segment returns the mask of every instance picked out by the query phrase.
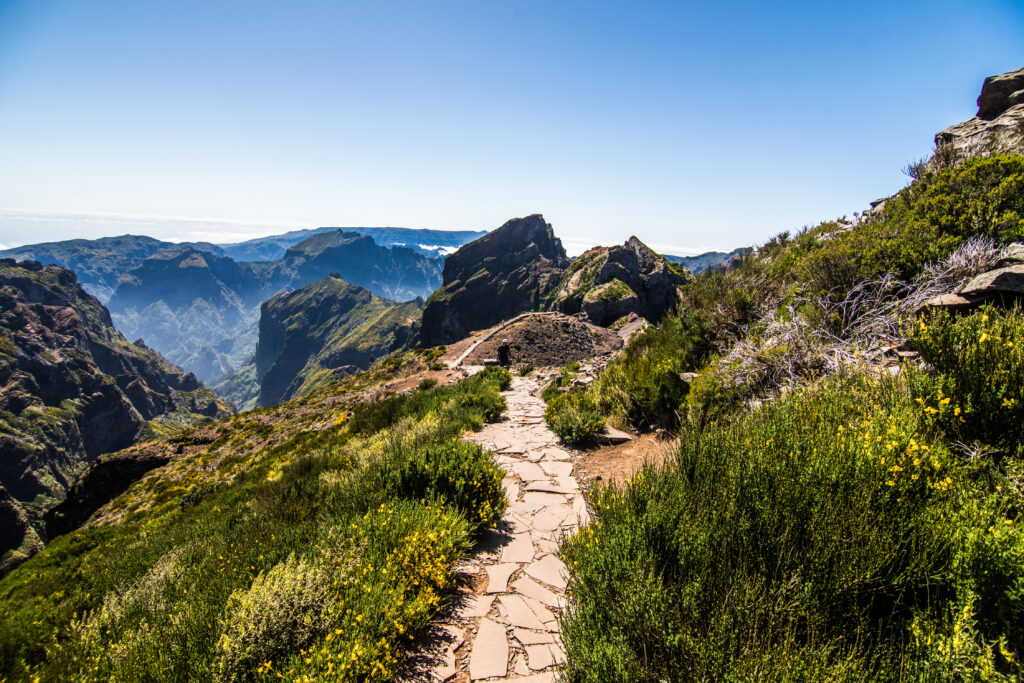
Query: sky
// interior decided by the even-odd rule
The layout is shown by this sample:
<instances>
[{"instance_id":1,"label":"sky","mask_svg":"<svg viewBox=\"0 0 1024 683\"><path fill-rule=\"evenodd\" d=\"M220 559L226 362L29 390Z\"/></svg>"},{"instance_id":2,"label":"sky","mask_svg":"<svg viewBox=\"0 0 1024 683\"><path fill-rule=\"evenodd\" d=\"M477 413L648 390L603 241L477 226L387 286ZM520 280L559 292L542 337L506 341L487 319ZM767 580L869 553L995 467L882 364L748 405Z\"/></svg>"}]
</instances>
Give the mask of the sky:
<instances>
[{"instance_id":1,"label":"sky","mask_svg":"<svg viewBox=\"0 0 1024 683\"><path fill-rule=\"evenodd\" d=\"M232 241L318 225L493 229L512 217L542 212L571 253L636 236L667 253L689 254L761 243L775 234L866 209L871 200L897 192L908 180L900 169L931 152L935 132L974 115L983 78L1024 66L1024 2L743 2L422 0L346 2L0 0L0 244L10 246L49 240L133 233L174 240Z\"/></svg>"}]
</instances>

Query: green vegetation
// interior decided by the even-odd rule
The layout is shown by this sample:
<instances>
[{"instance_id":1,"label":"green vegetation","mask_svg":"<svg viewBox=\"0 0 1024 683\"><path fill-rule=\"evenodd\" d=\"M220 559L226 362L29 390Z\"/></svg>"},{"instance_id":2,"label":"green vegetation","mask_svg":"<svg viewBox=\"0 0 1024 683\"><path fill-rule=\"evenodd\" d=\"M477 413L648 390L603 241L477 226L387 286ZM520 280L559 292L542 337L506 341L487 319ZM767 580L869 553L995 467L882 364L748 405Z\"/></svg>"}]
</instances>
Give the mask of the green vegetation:
<instances>
[{"instance_id":1,"label":"green vegetation","mask_svg":"<svg viewBox=\"0 0 1024 683\"><path fill-rule=\"evenodd\" d=\"M637 295L628 285L617 278L613 279L587 292L583 298L584 302L603 301L620 301Z\"/></svg>"},{"instance_id":2,"label":"green vegetation","mask_svg":"<svg viewBox=\"0 0 1024 683\"><path fill-rule=\"evenodd\" d=\"M323 392L276 408L244 414L211 428L174 437L180 456L127 489L93 525L53 540L43 552L0 580L0 678L54 680L266 680L275 679L390 680L403 662L402 649L437 610L452 579L451 568L468 547L472 532L495 523L505 506L501 471L484 450L461 441L461 433L499 415L504 406L498 390L511 378L494 368L452 387L436 387L371 403L350 403L339 393Z\"/></svg>"},{"instance_id":3,"label":"green vegetation","mask_svg":"<svg viewBox=\"0 0 1024 683\"><path fill-rule=\"evenodd\" d=\"M592 442L595 436L603 430L605 423L605 418L598 410L592 398L587 393L580 391L570 391L551 398L545 411L545 420L554 433L566 444L572 446L580 446Z\"/></svg>"},{"instance_id":4,"label":"green vegetation","mask_svg":"<svg viewBox=\"0 0 1024 683\"><path fill-rule=\"evenodd\" d=\"M1010 679L1019 674L1024 642L1024 540L1017 523L1024 497L1021 463L1015 459L968 459L931 424L930 409L917 402L907 379L880 380L836 376L817 387L800 390L753 413L721 418L699 427L684 427L675 460L664 471L646 470L623 489L602 489L594 496L595 522L563 546L576 605L563 622L570 681L677 680L681 674L696 680L925 680ZM1024 376L1018 373L1014 391L1021 390Z\"/></svg>"},{"instance_id":5,"label":"green vegetation","mask_svg":"<svg viewBox=\"0 0 1024 683\"><path fill-rule=\"evenodd\" d=\"M563 544L574 603L562 619L567 681L770 680L1019 680L1024 660L1024 467L1020 426L1024 396L1024 314L987 309L959 319L942 313L913 318L922 301L995 264L999 245L1024 237L1024 157L993 155L925 173L877 213L857 223L828 222L795 236L783 233L727 271L705 271L681 288L685 304L658 326L639 335L586 392L601 412L635 427L663 426L678 431L680 446L663 468L649 467L623 486L592 491L593 523ZM923 363L903 365L899 375L875 372L881 349L909 337Z\"/></svg>"}]
</instances>

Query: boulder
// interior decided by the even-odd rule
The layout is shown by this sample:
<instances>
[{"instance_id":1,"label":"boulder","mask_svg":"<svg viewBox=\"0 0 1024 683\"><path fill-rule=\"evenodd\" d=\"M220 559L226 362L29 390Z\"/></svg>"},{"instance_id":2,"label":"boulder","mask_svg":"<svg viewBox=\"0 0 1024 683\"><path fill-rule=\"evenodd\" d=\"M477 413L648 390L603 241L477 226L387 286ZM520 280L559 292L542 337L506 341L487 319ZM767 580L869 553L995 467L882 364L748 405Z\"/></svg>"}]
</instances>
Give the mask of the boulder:
<instances>
[{"instance_id":1,"label":"boulder","mask_svg":"<svg viewBox=\"0 0 1024 683\"><path fill-rule=\"evenodd\" d=\"M978 275L962 288L959 293L964 296L979 295L1008 295L1012 297L1024 297L1024 263L1019 263L1006 266Z\"/></svg>"}]
</instances>

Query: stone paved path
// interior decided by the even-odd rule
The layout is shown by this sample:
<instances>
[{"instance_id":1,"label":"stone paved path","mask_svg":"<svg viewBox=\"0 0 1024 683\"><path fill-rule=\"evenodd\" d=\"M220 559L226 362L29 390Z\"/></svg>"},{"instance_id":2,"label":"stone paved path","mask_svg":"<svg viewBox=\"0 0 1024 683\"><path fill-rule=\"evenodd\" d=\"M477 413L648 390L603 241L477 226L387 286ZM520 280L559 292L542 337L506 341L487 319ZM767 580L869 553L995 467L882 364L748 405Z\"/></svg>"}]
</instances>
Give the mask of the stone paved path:
<instances>
[{"instance_id":1,"label":"stone paved path","mask_svg":"<svg viewBox=\"0 0 1024 683\"><path fill-rule=\"evenodd\" d=\"M458 570L475 578L475 590L467 588L453 617L443 626L452 637L445 645L443 656L430 673L435 681L515 680L521 683L554 682L557 668L564 658L556 616L565 603L566 578L564 565L558 555L558 539L588 520L588 512L573 467L570 453L561 448L543 419L544 402L530 394L539 387L533 379L514 377L509 390L504 393L508 406L504 421L488 425L468 438L495 452L496 459L507 473L503 482L510 504L497 530L481 544L485 548Z\"/></svg>"}]
</instances>

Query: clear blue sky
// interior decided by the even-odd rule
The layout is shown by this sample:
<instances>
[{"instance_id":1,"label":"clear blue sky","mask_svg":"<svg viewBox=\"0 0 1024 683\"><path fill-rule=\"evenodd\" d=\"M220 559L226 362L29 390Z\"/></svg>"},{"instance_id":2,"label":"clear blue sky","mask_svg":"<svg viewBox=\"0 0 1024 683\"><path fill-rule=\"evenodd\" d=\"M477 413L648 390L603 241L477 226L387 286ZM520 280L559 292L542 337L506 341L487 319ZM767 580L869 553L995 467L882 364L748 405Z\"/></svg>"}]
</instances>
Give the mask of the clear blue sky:
<instances>
[{"instance_id":1,"label":"clear blue sky","mask_svg":"<svg viewBox=\"0 0 1024 683\"><path fill-rule=\"evenodd\" d=\"M541 1L193 2L0 0L0 244L142 231L162 237L221 240L315 225L382 225L443 228L494 228L511 217L542 211L570 247L622 241L631 234L677 253L758 243L781 231L856 211L905 184L900 168L930 151L934 132L972 116L983 77L1024 66L1024 2L579 2Z\"/></svg>"}]
</instances>

